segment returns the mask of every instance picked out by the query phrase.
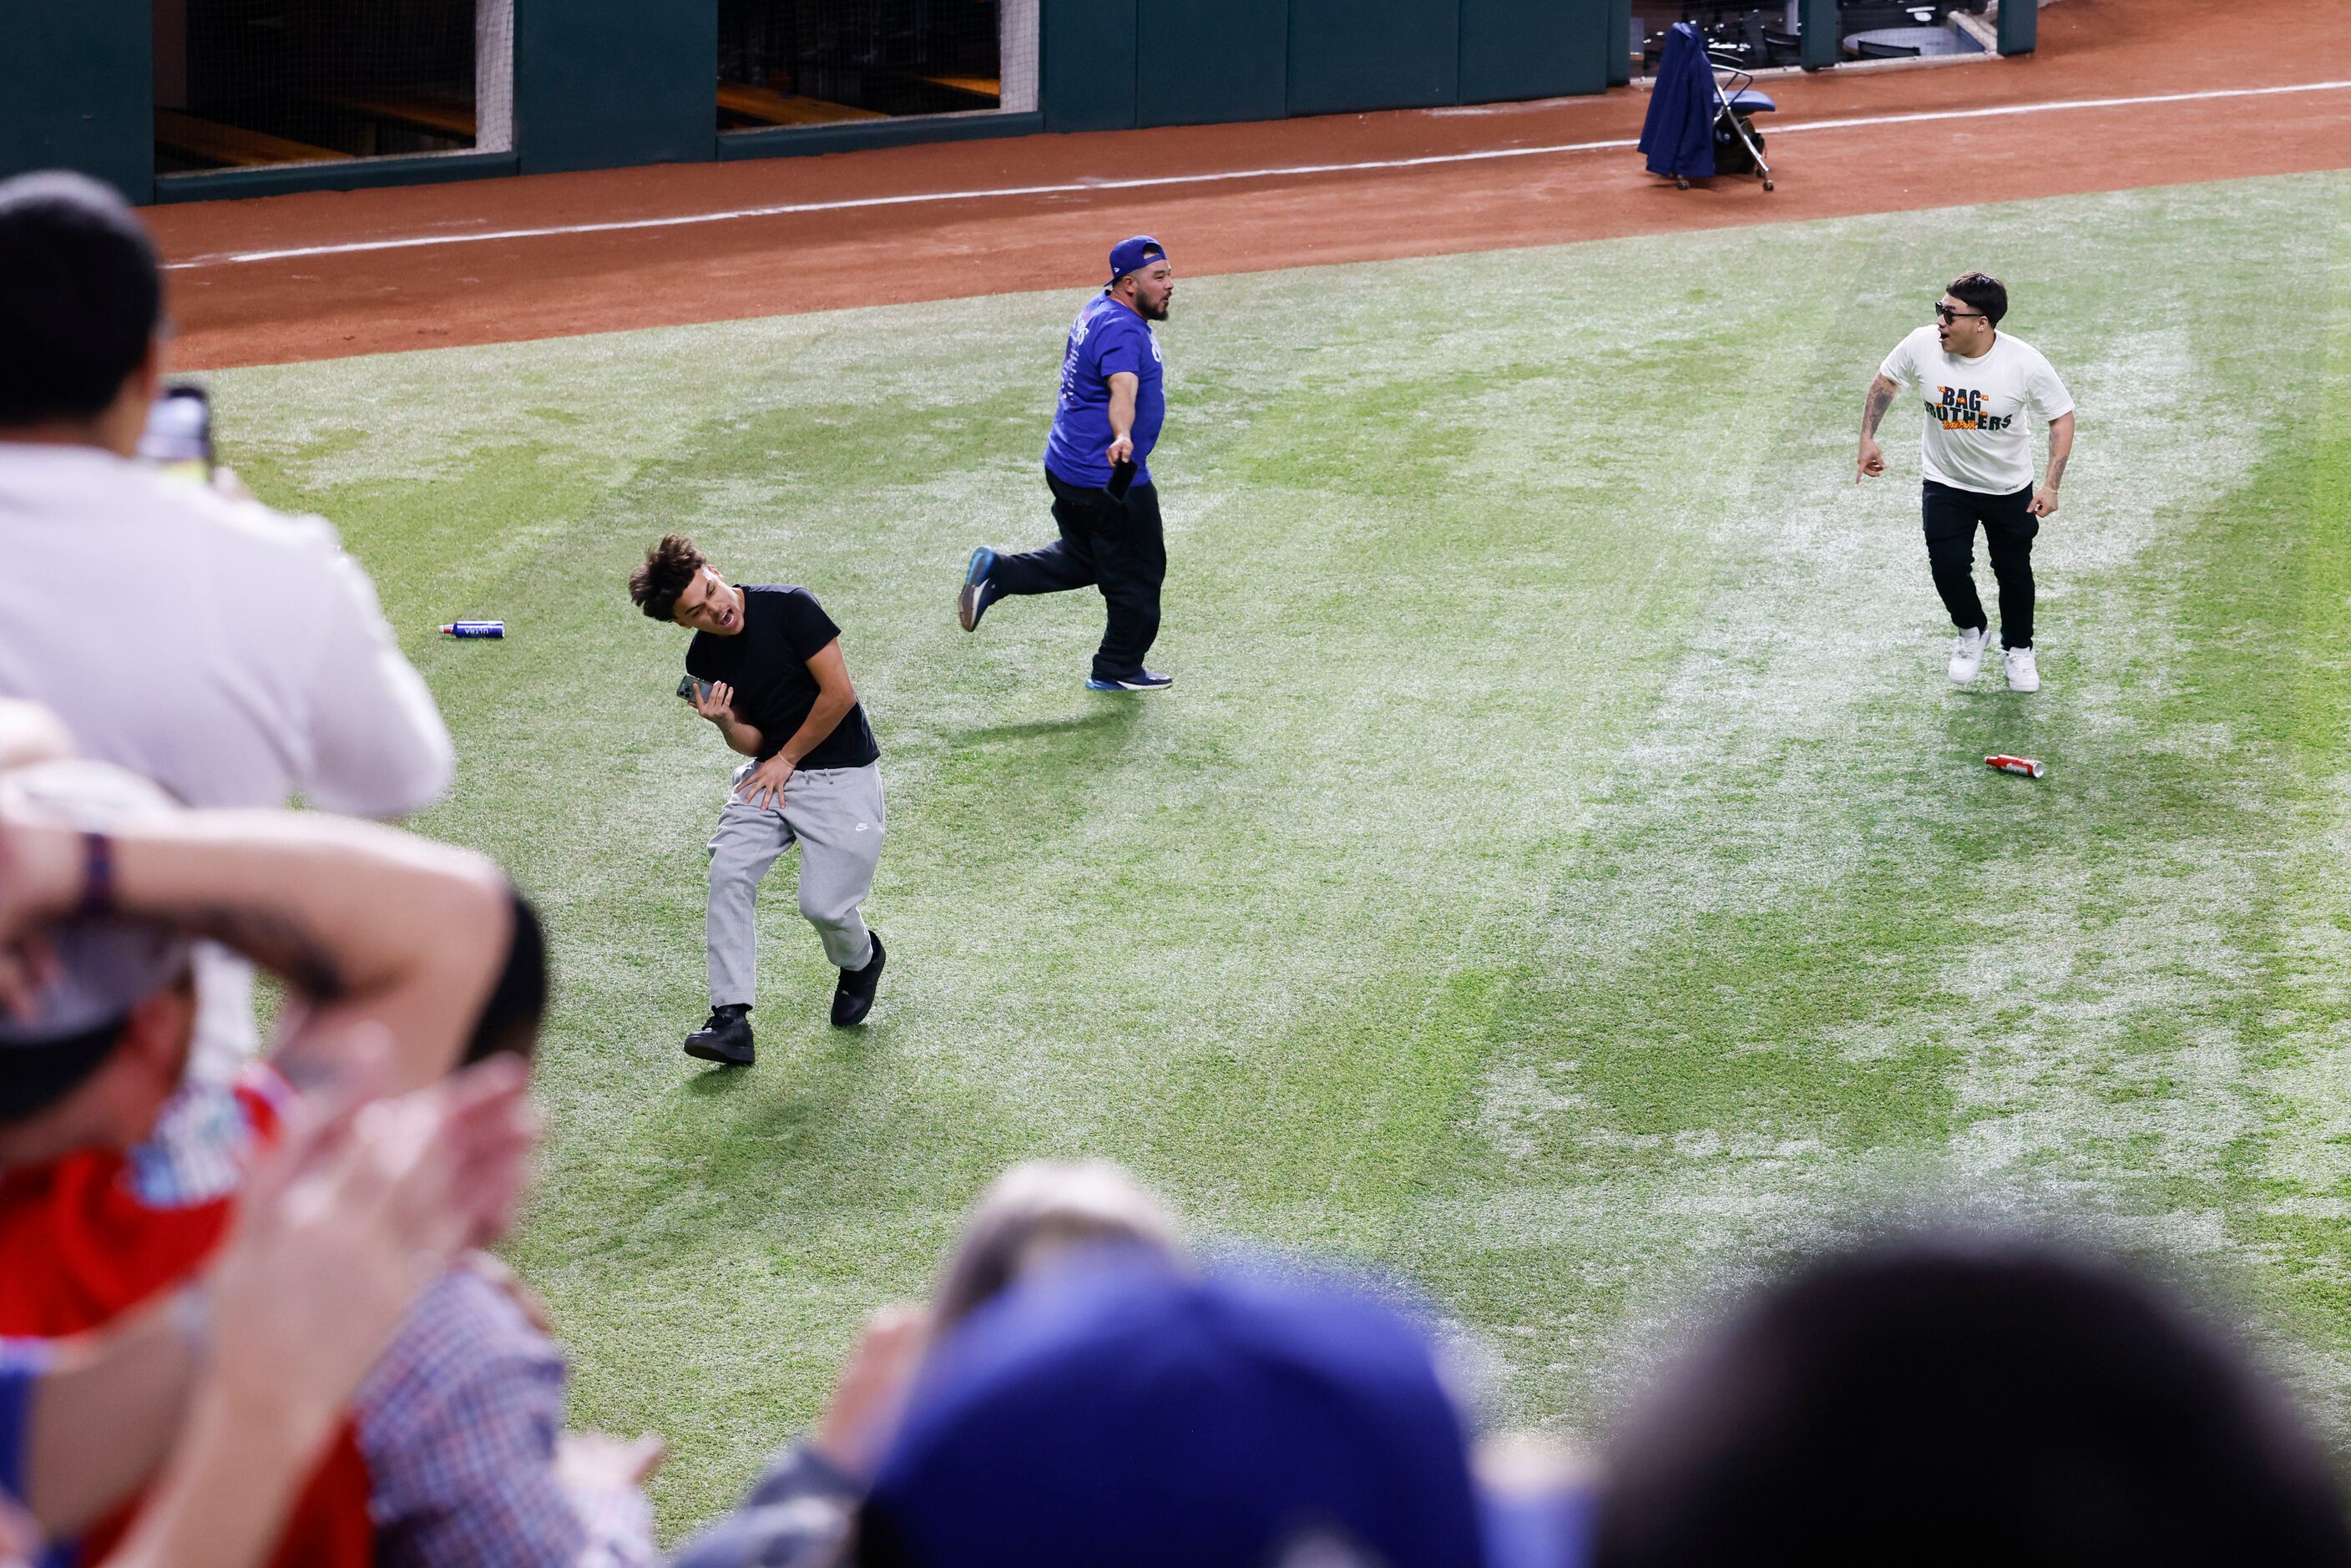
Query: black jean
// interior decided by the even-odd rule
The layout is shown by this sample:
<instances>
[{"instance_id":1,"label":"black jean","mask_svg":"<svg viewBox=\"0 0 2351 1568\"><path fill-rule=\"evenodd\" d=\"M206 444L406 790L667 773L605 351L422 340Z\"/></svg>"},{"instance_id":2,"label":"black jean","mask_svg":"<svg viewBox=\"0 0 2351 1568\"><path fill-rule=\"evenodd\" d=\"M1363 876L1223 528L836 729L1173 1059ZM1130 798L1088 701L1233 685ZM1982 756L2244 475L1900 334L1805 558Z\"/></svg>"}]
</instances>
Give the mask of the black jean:
<instances>
[{"instance_id":1,"label":"black jean","mask_svg":"<svg viewBox=\"0 0 2351 1568\"><path fill-rule=\"evenodd\" d=\"M1964 631L1988 626L1988 619L1972 576L1973 537L1980 523L1998 591L2003 647L2032 647L2035 588L2030 556L2041 520L2028 509L2034 492L2031 486L2009 495L1991 495L1961 489L1926 480L1922 502L1925 537L1933 579L1955 625Z\"/></svg>"},{"instance_id":2,"label":"black jean","mask_svg":"<svg viewBox=\"0 0 2351 1568\"><path fill-rule=\"evenodd\" d=\"M1096 586L1106 603L1108 623L1092 665L1097 679L1125 679L1139 674L1159 628L1161 591L1166 569L1163 526L1154 485L1134 484L1122 502L1102 489L1071 485L1048 472L1060 539L1034 551L998 557L991 578L1004 595L1031 595Z\"/></svg>"}]
</instances>

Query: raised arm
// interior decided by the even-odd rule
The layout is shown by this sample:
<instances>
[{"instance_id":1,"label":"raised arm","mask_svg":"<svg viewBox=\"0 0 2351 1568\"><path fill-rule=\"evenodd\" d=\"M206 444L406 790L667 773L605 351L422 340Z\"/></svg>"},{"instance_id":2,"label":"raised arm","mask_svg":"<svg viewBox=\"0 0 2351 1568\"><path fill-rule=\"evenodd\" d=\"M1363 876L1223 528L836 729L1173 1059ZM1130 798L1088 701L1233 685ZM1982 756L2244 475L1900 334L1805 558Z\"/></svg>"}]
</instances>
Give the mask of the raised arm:
<instances>
[{"instance_id":1,"label":"raised arm","mask_svg":"<svg viewBox=\"0 0 2351 1568\"><path fill-rule=\"evenodd\" d=\"M1862 478L1880 476L1885 469L1883 454L1876 436L1879 424L1899 391L1897 383L1882 373L1875 377L1865 395L1855 476L1857 484Z\"/></svg>"},{"instance_id":2,"label":"raised arm","mask_svg":"<svg viewBox=\"0 0 2351 1568\"><path fill-rule=\"evenodd\" d=\"M2049 424L2049 459L2044 477L2029 507L2035 516L2047 517L2058 509L2060 483L2069 461L2075 428L2075 414L2070 410Z\"/></svg>"},{"instance_id":3,"label":"raised arm","mask_svg":"<svg viewBox=\"0 0 2351 1568\"><path fill-rule=\"evenodd\" d=\"M227 944L283 977L295 993L279 1034L277 1061L297 1081L343 1077L355 1054L382 1049L384 1087L396 1092L445 1074L466 1047L517 937L515 907L507 878L485 857L381 827L309 812L194 811L136 819L99 835L80 832L20 799L0 803L0 949L21 956L23 941L49 921L89 909L156 921ZM20 1004L31 977L21 958L0 957L0 1007Z\"/></svg>"}]
</instances>

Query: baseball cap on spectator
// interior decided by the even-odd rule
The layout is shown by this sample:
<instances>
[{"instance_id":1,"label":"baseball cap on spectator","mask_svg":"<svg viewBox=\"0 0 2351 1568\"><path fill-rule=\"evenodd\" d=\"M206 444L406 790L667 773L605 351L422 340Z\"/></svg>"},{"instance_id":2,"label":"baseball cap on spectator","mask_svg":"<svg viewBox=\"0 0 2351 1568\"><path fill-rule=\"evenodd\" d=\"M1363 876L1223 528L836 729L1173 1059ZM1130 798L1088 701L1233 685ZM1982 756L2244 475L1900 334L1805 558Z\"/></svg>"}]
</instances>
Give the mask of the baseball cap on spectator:
<instances>
[{"instance_id":1,"label":"baseball cap on spectator","mask_svg":"<svg viewBox=\"0 0 2351 1568\"><path fill-rule=\"evenodd\" d=\"M162 321L162 281L153 243L121 196L106 185L75 173L44 172L0 182L0 428L91 418L106 410L143 360Z\"/></svg>"},{"instance_id":2,"label":"baseball cap on spectator","mask_svg":"<svg viewBox=\"0 0 2351 1568\"><path fill-rule=\"evenodd\" d=\"M41 935L52 956L46 981L21 1011L0 1011L0 1124L21 1122L50 1108L98 1071L113 1051L134 1006L187 974L192 948L183 936L149 923L108 917L76 918L52 923ZM94 831L135 818L176 809L160 788L120 768L83 758L45 763L0 775L0 797L34 807L77 828Z\"/></svg>"},{"instance_id":3,"label":"baseball cap on spectator","mask_svg":"<svg viewBox=\"0 0 2351 1568\"><path fill-rule=\"evenodd\" d=\"M1332 1285L1188 1273L1141 1250L1114 1249L1022 1284L982 1308L935 1352L859 1519L859 1562L942 1568L1054 1568L1115 1562L1135 1568L1315 1562L1374 1562L1389 1568L1458 1568L1483 1562L1464 1429L1423 1333L1392 1309Z\"/></svg>"},{"instance_id":4,"label":"baseball cap on spectator","mask_svg":"<svg viewBox=\"0 0 2351 1568\"><path fill-rule=\"evenodd\" d=\"M1120 242L1110 253L1110 283L1114 284L1121 278L1148 264L1167 257L1165 248L1154 236L1137 235Z\"/></svg>"}]
</instances>

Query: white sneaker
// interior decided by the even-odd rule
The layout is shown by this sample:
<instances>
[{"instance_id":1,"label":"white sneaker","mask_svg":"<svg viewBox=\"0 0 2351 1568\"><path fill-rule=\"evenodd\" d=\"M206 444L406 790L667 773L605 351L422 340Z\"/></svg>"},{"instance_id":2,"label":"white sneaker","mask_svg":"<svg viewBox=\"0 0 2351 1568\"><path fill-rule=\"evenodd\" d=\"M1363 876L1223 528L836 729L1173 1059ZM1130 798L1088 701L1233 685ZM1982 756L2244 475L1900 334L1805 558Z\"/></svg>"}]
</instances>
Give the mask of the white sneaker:
<instances>
[{"instance_id":1,"label":"white sneaker","mask_svg":"<svg viewBox=\"0 0 2351 1568\"><path fill-rule=\"evenodd\" d=\"M2005 670L2010 689L2016 692L2030 693L2039 690L2040 683L2033 648L2029 647L2004 649Z\"/></svg>"},{"instance_id":2,"label":"white sneaker","mask_svg":"<svg viewBox=\"0 0 2351 1568\"><path fill-rule=\"evenodd\" d=\"M1948 666L1949 676L1955 683L1964 685L1971 682L1978 676L1982 658L1991 638L1991 631L1989 625L1983 628L1961 632L1956 641Z\"/></svg>"}]
</instances>

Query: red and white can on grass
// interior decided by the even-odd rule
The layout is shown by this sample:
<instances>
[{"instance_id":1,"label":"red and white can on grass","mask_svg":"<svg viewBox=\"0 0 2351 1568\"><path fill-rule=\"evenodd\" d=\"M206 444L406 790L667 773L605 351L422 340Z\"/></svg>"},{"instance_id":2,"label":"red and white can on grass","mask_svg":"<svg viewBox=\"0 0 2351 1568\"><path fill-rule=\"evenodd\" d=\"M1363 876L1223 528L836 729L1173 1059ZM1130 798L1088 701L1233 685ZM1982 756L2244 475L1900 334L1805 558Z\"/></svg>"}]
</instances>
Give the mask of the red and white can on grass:
<instances>
[{"instance_id":1,"label":"red and white can on grass","mask_svg":"<svg viewBox=\"0 0 2351 1568\"><path fill-rule=\"evenodd\" d=\"M1995 769L2036 779L2043 777L2046 771L2044 764L2037 759L2008 754L1995 754L1985 758L1986 764Z\"/></svg>"}]
</instances>

